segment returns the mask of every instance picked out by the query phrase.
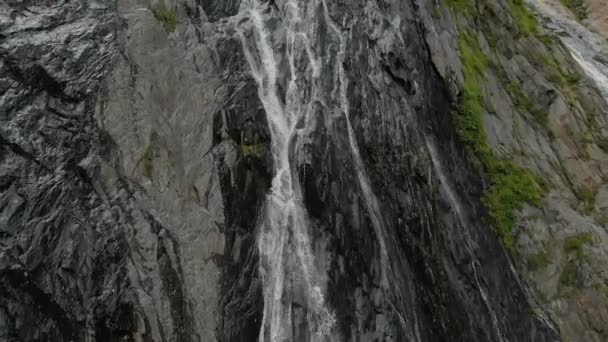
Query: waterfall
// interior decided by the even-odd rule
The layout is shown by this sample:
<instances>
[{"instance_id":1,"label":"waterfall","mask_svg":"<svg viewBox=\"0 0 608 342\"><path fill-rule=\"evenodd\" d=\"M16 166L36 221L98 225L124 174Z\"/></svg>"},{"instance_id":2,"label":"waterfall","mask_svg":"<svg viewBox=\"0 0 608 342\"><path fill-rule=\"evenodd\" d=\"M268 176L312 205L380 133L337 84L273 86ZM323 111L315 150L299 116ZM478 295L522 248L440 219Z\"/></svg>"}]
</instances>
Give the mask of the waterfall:
<instances>
[{"instance_id":1,"label":"waterfall","mask_svg":"<svg viewBox=\"0 0 608 342\"><path fill-rule=\"evenodd\" d=\"M258 94L266 113L271 135L271 150L274 162L274 175L270 192L267 196L263 221L259 231L257 244L260 254L260 271L263 283L264 304L262 325L258 341L292 341L296 339L293 324L294 301L306 309L309 340L313 342L331 340L335 323L335 316L326 306L320 271L316 269L309 233L310 225L303 203L298 181L294 179L296 172L292 168L290 146L297 138L299 129L295 127L309 111L301 107L294 57L295 39L302 33L296 32L299 18L297 4L289 2L287 7L292 7L292 14L287 20L287 53L290 69L290 80L283 105L278 88L279 62L273 50L273 38L267 27L269 8L257 0L251 0L240 5L242 18L237 26L246 58L258 87ZM318 77L319 73L316 60L309 55L313 75ZM311 54L309 43L306 51Z\"/></svg>"},{"instance_id":2,"label":"waterfall","mask_svg":"<svg viewBox=\"0 0 608 342\"><path fill-rule=\"evenodd\" d=\"M264 302L262 325L259 336L259 342L304 340L315 341L339 341L335 328L336 319L325 298L325 284L326 270L320 268L313 250L310 232L313 228L307 215L293 158L301 147L304 134L312 130L314 118L313 102L322 104L326 113L345 118L348 145L363 203L369 217L379 250L381 288L384 295L384 304L399 319L409 341L421 341L419 325L416 314L414 284L408 279L409 285L399 289L394 278L399 278L401 273L394 268L408 268L407 263L389 256L387 244L389 240L377 197L374 193L363 163L351 121L348 94L349 83L345 68L348 33L331 17L326 0L316 0L308 2L292 0L265 2L261 0L247 0L242 3L239 14L234 20L244 54L258 88L258 95L266 113L271 137L271 152L274 163L274 175L259 228L257 246L259 250ZM318 51L320 42L312 40L308 30L316 31L314 20L324 20L329 30L325 39L332 41L331 55L325 55ZM305 309L307 329L304 333L294 326L300 321L295 318L296 307ZM325 89L321 77L322 71L334 73L333 89ZM279 86L280 80L285 81L286 87ZM324 12L321 18L316 17L320 11ZM281 79L287 73L287 80Z\"/></svg>"}]
</instances>

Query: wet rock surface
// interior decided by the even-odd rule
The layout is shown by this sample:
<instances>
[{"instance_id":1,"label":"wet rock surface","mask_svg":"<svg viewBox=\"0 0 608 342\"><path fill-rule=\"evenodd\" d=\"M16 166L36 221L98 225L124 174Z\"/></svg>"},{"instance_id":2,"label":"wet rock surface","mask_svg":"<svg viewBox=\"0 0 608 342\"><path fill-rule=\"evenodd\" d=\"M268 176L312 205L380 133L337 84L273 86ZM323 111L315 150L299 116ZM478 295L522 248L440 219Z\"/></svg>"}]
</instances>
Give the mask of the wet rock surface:
<instances>
[{"instance_id":1,"label":"wet rock surface","mask_svg":"<svg viewBox=\"0 0 608 342\"><path fill-rule=\"evenodd\" d=\"M608 209L602 171L607 159L598 144L606 132L578 124L587 107L593 109L600 127L605 127L606 104L590 82L576 91L581 103L571 104L567 92L554 88L538 66L516 56L531 43L513 38L506 25L493 28L506 42L493 56L547 106L555 140L511 103L502 83L491 77L484 89L495 112L485 114L485 124L492 147L545 177L554 186L540 207L524 208L515 252L508 253L486 219L483 197L489 182L457 134L450 112L458 97L460 65L456 29L470 20L430 1L348 1L124 1L8 1L0 6L0 341L255 341L268 321L265 315L266 250L258 249L277 163L272 127L262 88L275 76L278 104L285 113L301 112L287 149L290 172L305 213L320 289L336 322L324 338L311 328L315 315L306 291L299 288L300 275L287 273L281 304L290 307L289 341L464 341L575 341L578 334L591 342L606 337L605 293L599 285L605 233L595 219ZM591 230L598 242L579 247L590 259L576 259L579 249L563 249L566 239ZM597 188L590 215L581 214L572 189ZM541 269L531 269L529 259L541 246L554 246L555 260ZM575 269L586 275L579 291L573 282L560 287L564 267L573 263L587 265ZM277 74L255 79L265 63L262 41L272 50ZM571 132L590 132L595 142L587 144L588 160ZM577 68L563 47L553 51L567 68ZM263 37L250 11L256 3L267 35ZM294 255L299 239L294 235L287 239L286 255ZM483 1L497 12L506 11L506 1Z\"/></svg>"}]
</instances>

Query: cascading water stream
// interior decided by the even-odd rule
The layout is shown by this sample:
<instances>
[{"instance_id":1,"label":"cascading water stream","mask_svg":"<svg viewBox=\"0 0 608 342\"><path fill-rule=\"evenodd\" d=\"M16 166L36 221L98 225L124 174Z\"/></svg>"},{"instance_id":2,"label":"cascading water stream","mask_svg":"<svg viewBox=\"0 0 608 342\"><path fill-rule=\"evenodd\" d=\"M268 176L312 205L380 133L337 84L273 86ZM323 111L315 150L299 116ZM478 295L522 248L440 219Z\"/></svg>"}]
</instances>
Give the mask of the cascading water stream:
<instances>
[{"instance_id":1,"label":"cascading water stream","mask_svg":"<svg viewBox=\"0 0 608 342\"><path fill-rule=\"evenodd\" d=\"M258 236L258 247L260 254L260 272L262 276L264 301L263 320L258 341L292 341L296 339L292 321L295 302L306 309L307 335L311 342L333 340L335 317L326 306L320 274L316 268L308 230L310 225L302 202L301 192L298 181L294 181L295 173L291 166L289 145L297 140L298 130L296 126L308 112L301 106L293 57L298 24L297 7L295 3L287 4L296 7L287 26L287 45L291 79L289 83L284 105L278 92L279 63L272 48L272 33L267 30L264 13L270 10L257 0L250 0L241 4L239 23L237 29L240 35L244 53L258 87L258 93L268 119L271 136L271 150L274 161L274 175L270 192L267 196L263 221ZM318 75L315 60L311 58L313 73Z\"/></svg>"},{"instance_id":2,"label":"cascading water stream","mask_svg":"<svg viewBox=\"0 0 608 342\"><path fill-rule=\"evenodd\" d=\"M302 199L302 191L291 161L301 146L302 135L306 133L314 112L312 103L317 102L327 106L327 92L321 85L321 69L332 65L328 62L333 56L335 77L334 81L338 106L335 110L345 117L349 145L363 201L369 216L379 249L381 286L385 302L399 318L409 341L422 341L413 302L413 283L401 290L406 291L412 305L408 309L396 296L398 290L390 277L395 275L388 255L385 228L378 202L365 171L350 118L348 94L348 79L344 66L346 58L347 34L330 16L326 0L316 0L302 5L308 12L301 11L298 0L274 1L274 9L260 0L249 0L242 3L236 24L245 56L258 87L258 94L267 115L271 137L271 150L274 161L274 176L270 192L267 197L263 219L259 230L257 243L260 254L260 271L263 281L264 309L259 341L292 341L303 337L294 332L294 303L306 309L307 334L309 341L335 341L339 338L334 330L335 317L327 307L324 295L323 270L317 269L309 233L310 225ZM314 53L319 47L312 44L307 34L306 20L314 20L318 10L324 11L323 19L333 33L326 38L334 40L338 46L326 62ZM280 65L286 65L289 69L285 94L279 94ZM270 20L279 20L272 14L275 9L281 13L280 28L268 29ZM280 46L278 39L285 39L283 55L276 55L273 46ZM306 59L306 72L301 69L302 57ZM410 322L403 316L409 312ZM301 17L301 13L307 14L311 17Z\"/></svg>"},{"instance_id":3,"label":"cascading water stream","mask_svg":"<svg viewBox=\"0 0 608 342\"><path fill-rule=\"evenodd\" d=\"M350 113L349 102L347 93L348 85L348 79L344 68L344 64L346 57L346 36L339 26L330 16L326 0L321 0L325 17L325 21L338 36L339 40L339 50L337 54L337 72L340 85L340 108L345 118L349 144L354 164L358 182L362 193L366 208L372 224L380 250L380 257L382 288L385 293L389 293L395 289L388 277L395 274L391 269L391 264L388 257L384 224L382 220L377 198L372 189L361 157L350 118ZM412 309L411 316L414 321L410 328L400 310L395 307L388 295L386 299L388 304L399 318L408 336L408 340L413 341L421 341L416 313ZM412 299L415 295L410 292L409 295ZM414 286L409 286L407 290L411 290Z\"/></svg>"},{"instance_id":4,"label":"cascading water stream","mask_svg":"<svg viewBox=\"0 0 608 342\"><path fill-rule=\"evenodd\" d=\"M451 205L459 225L463 232L467 244L466 248L471 256L475 255L473 248L470 241L472 241L467 226L467 221L462 208L445 174L434 142L428 138L425 140L431 161L437 174L441 188ZM489 302L487 293L480 281L477 273L478 271L478 265L474 262L472 266L473 272L473 276L481 297L491 318L497 339L500 341L504 340L498 324L498 320L495 312L492 306Z\"/></svg>"}]
</instances>

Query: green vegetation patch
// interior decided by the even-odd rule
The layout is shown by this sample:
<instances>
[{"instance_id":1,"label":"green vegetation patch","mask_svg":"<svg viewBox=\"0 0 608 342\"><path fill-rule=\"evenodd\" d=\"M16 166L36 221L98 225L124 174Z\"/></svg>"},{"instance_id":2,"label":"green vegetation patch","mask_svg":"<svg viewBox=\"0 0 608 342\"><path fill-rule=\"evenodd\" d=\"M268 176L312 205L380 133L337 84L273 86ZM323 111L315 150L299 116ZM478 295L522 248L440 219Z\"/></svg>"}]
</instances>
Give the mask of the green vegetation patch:
<instances>
[{"instance_id":1,"label":"green vegetation patch","mask_svg":"<svg viewBox=\"0 0 608 342\"><path fill-rule=\"evenodd\" d=\"M567 85L575 85L579 83L582 79L582 76L578 73L562 73L563 76Z\"/></svg>"},{"instance_id":2,"label":"green vegetation patch","mask_svg":"<svg viewBox=\"0 0 608 342\"><path fill-rule=\"evenodd\" d=\"M496 158L487 140L487 134L483 126L483 118L484 108L480 84L484 80L488 65L488 60L481 50L476 36L468 32L461 32L459 39L459 49L464 81L462 86L461 97L454 115L456 128L461 139L470 146L475 154L479 159L489 177L491 185L484 198L484 202L489 211L496 232L502 239L505 246L510 249L513 247L515 234L516 212L522 209L526 203L538 205L543 195L543 190L537 177L530 172L518 166L511 161Z\"/></svg>"},{"instance_id":3,"label":"green vegetation patch","mask_svg":"<svg viewBox=\"0 0 608 342\"><path fill-rule=\"evenodd\" d=\"M562 72L558 67L549 70L549 80L554 84L555 84L563 89L564 88L578 84L582 79L582 75L575 73L568 73Z\"/></svg>"},{"instance_id":4,"label":"green vegetation patch","mask_svg":"<svg viewBox=\"0 0 608 342\"><path fill-rule=\"evenodd\" d=\"M575 193L578 199L582 202L583 206L583 213L588 214L592 212L595 206L596 197L598 192L598 187L587 188L589 187L585 187L580 189Z\"/></svg>"},{"instance_id":5,"label":"green vegetation patch","mask_svg":"<svg viewBox=\"0 0 608 342\"><path fill-rule=\"evenodd\" d=\"M578 265L572 260L566 264L561 273L559 278L560 286L573 286L578 283L578 279L580 274Z\"/></svg>"},{"instance_id":6,"label":"green vegetation patch","mask_svg":"<svg viewBox=\"0 0 608 342\"><path fill-rule=\"evenodd\" d=\"M591 233L586 232L576 234L567 238L564 243L564 251L568 254L575 253L576 258L568 261L560 275L560 287L568 286L570 287L582 284L580 265L585 261L585 257L583 249L584 245L591 245L596 243L595 236Z\"/></svg>"},{"instance_id":7,"label":"green vegetation patch","mask_svg":"<svg viewBox=\"0 0 608 342\"><path fill-rule=\"evenodd\" d=\"M483 53L480 48L477 38L474 33L464 32L459 35L459 49L464 81L461 91L461 96L456 114L456 128L461 138L471 146L479 154L485 155L490 152L485 131L483 128L483 108L480 81L484 78L488 63L487 57Z\"/></svg>"},{"instance_id":8,"label":"green vegetation patch","mask_svg":"<svg viewBox=\"0 0 608 342\"><path fill-rule=\"evenodd\" d=\"M538 30L538 25L535 17L528 8L525 4L523 0L507 0L509 10L514 19L517 23L520 31L526 35L531 34L537 34Z\"/></svg>"},{"instance_id":9,"label":"green vegetation patch","mask_svg":"<svg viewBox=\"0 0 608 342\"><path fill-rule=\"evenodd\" d=\"M543 42L550 45L549 38L539 34L538 23L534 15L524 2L524 0L506 0L509 11L513 19L519 30L520 34L525 35L535 35L540 37ZM460 13L467 17L474 17L477 15L476 4L476 0L444 0L455 12ZM571 1L583 1L581 0L568 0Z\"/></svg>"},{"instance_id":10,"label":"green vegetation patch","mask_svg":"<svg viewBox=\"0 0 608 342\"><path fill-rule=\"evenodd\" d=\"M554 84L560 87L564 88L578 84L582 80L582 76L578 73L574 72L573 73L565 72L560 68L560 64L551 54L547 54L541 51L537 51L532 54L533 59L540 63L540 66L544 67L549 75L549 80Z\"/></svg>"},{"instance_id":11,"label":"green vegetation patch","mask_svg":"<svg viewBox=\"0 0 608 342\"><path fill-rule=\"evenodd\" d=\"M522 209L524 205L528 203L538 206L543 196L543 190L537 177L527 170L515 165L512 161L500 160L493 157L486 162L486 166L489 172L491 182L491 186L484 199L485 203L494 222L494 226L498 234L502 239L507 248L512 248L514 243L515 235L516 212Z\"/></svg>"},{"instance_id":12,"label":"green vegetation patch","mask_svg":"<svg viewBox=\"0 0 608 342\"><path fill-rule=\"evenodd\" d=\"M246 144L241 145L241 148L244 155L247 156L253 155L254 156L259 156L263 153L264 149L264 144L258 143L260 144L252 144L248 145Z\"/></svg>"},{"instance_id":13,"label":"green vegetation patch","mask_svg":"<svg viewBox=\"0 0 608 342\"><path fill-rule=\"evenodd\" d=\"M528 267L530 270L535 271L540 270L546 268L549 263L549 258L548 253L544 250L539 251L539 252L528 257L527 261Z\"/></svg>"},{"instance_id":14,"label":"green vegetation patch","mask_svg":"<svg viewBox=\"0 0 608 342\"><path fill-rule=\"evenodd\" d=\"M595 218L595 222L602 227L607 228L608 228L608 215L598 213Z\"/></svg>"},{"instance_id":15,"label":"green vegetation patch","mask_svg":"<svg viewBox=\"0 0 608 342\"><path fill-rule=\"evenodd\" d=\"M514 82L510 82L506 84L506 88L515 106L528 113L531 114L534 119L544 127L548 130L548 122L547 124L548 115L546 111L542 109L540 105L535 101L534 101L524 93L520 84Z\"/></svg>"},{"instance_id":16,"label":"green vegetation patch","mask_svg":"<svg viewBox=\"0 0 608 342\"><path fill-rule=\"evenodd\" d=\"M608 138L601 138L597 140L596 143L604 152L608 153Z\"/></svg>"},{"instance_id":17,"label":"green vegetation patch","mask_svg":"<svg viewBox=\"0 0 608 342\"><path fill-rule=\"evenodd\" d=\"M446 0L447 4L455 10L467 16L472 16L475 12L475 0Z\"/></svg>"},{"instance_id":18,"label":"green vegetation patch","mask_svg":"<svg viewBox=\"0 0 608 342\"><path fill-rule=\"evenodd\" d=\"M583 20L583 19L587 18L587 9L586 5L583 0L560 0L562 4L573 12L579 20Z\"/></svg>"},{"instance_id":19,"label":"green vegetation patch","mask_svg":"<svg viewBox=\"0 0 608 342\"><path fill-rule=\"evenodd\" d=\"M152 9L155 17L163 26L167 32L173 32L177 25L177 16L175 10L168 9L163 5L158 5Z\"/></svg>"},{"instance_id":20,"label":"green vegetation patch","mask_svg":"<svg viewBox=\"0 0 608 342\"><path fill-rule=\"evenodd\" d=\"M536 38L541 42L542 42L544 46L551 50L557 41L556 37L550 34L542 34L538 33L537 35L536 33Z\"/></svg>"},{"instance_id":21,"label":"green vegetation patch","mask_svg":"<svg viewBox=\"0 0 608 342\"><path fill-rule=\"evenodd\" d=\"M595 236L591 233L579 233L566 239L564 243L564 251L567 253L576 253L577 259L582 260L584 256L583 251L583 246L593 244L595 243Z\"/></svg>"},{"instance_id":22,"label":"green vegetation patch","mask_svg":"<svg viewBox=\"0 0 608 342\"><path fill-rule=\"evenodd\" d=\"M441 14L440 7L436 5L434 7L433 5L432 16L434 18L440 18L441 16Z\"/></svg>"}]
</instances>

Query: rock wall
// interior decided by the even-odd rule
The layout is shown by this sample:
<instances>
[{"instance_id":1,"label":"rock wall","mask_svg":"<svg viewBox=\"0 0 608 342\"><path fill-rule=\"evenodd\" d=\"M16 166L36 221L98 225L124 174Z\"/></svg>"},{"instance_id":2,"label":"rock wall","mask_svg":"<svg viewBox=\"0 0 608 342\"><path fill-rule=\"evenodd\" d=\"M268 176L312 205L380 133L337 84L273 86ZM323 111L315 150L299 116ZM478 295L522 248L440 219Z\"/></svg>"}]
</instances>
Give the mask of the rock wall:
<instances>
[{"instance_id":1,"label":"rock wall","mask_svg":"<svg viewBox=\"0 0 608 342\"><path fill-rule=\"evenodd\" d=\"M606 103L563 45L536 23L518 0L407 1L296 2L262 1L271 47L279 60L277 93L284 104L290 97L288 82L297 66L300 107L312 119L293 143L289 157L301 187L317 264L325 271L325 295L337 321L329 341L602 341L607 338L606 219ZM247 2L202 0L48 1L8 1L0 9L0 341L256 341L262 323L264 302L257 241L273 170L269 123L237 29L248 23ZM507 233L497 232L487 197L498 183L477 150L463 137L458 112L466 98L470 66L462 52L478 50L486 57L479 83L483 128L493 155L532 172L543 189L543 199L509 212L517 223ZM300 8L307 41L292 48L297 58L290 67L286 33L295 8ZM301 298L283 298L293 304L293 340L310 340L308 311ZM362 169L367 181L362 181L355 169ZM371 193L377 203L369 207ZM246 30L249 40L257 34Z\"/></svg>"}]
</instances>

